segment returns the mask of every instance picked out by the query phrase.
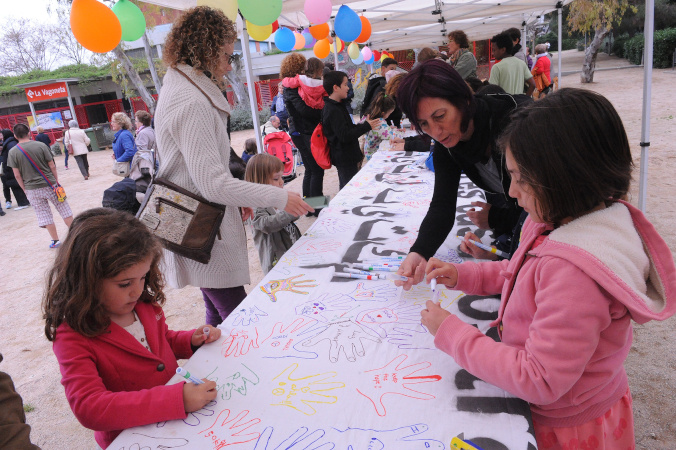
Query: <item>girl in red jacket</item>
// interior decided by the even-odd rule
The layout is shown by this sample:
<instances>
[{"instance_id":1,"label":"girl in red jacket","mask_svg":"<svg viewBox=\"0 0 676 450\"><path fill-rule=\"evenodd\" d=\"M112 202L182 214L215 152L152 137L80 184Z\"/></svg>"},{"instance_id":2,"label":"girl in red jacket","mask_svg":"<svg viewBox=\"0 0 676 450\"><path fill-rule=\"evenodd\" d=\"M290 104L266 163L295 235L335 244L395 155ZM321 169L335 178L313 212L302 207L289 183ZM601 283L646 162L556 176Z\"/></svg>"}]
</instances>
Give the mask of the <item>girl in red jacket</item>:
<instances>
[{"instance_id":1,"label":"girl in red jacket","mask_svg":"<svg viewBox=\"0 0 676 450\"><path fill-rule=\"evenodd\" d=\"M523 227L520 244L511 259L497 262L449 264L432 258L426 267L428 283L433 277L445 285L472 295L502 294L496 322L501 341L496 342L431 301L421 313L423 323L435 337L435 345L473 375L530 402L538 449L584 448L607 449L634 449L634 433L631 396L623 364L632 344L632 321L642 324L650 320L663 320L676 313L676 269L670 249L641 211L623 201L629 188L633 163L627 137L619 115L607 99L595 93L579 89L563 89L515 114L500 143L506 154L506 165L512 179L509 194L530 214Z\"/></svg>"},{"instance_id":2,"label":"girl in red jacket","mask_svg":"<svg viewBox=\"0 0 676 450\"><path fill-rule=\"evenodd\" d=\"M96 442L104 449L126 428L187 417L187 413L199 410L216 397L216 385L212 380L199 385L183 382L165 385L177 370L177 359L188 359L200 345L218 340L221 331L208 325L210 333L204 334L206 325L195 330L178 332L169 330L161 307L165 300L162 277L158 267L162 252L161 245L145 226L129 214L109 208L97 208L85 212L76 217L50 271L43 306L46 336L51 341L59 364L66 396L73 412L82 425L95 431Z\"/></svg>"}]
</instances>

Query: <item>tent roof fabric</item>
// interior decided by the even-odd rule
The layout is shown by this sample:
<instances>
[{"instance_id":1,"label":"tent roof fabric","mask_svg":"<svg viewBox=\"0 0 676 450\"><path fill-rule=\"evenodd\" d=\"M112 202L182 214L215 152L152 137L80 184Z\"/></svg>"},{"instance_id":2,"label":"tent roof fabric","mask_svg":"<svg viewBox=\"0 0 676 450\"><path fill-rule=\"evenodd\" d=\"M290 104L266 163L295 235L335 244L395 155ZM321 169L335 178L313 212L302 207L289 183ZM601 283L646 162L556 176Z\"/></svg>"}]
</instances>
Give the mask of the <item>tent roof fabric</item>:
<instances>
[{"instance_id":1,"label":"tent roof fabric","mask_svg":"<svg viewBox=\"0 0 676 450\"><path fill-rule=\"evenodd\" d=\"M523 22L530 23L536 21L538 17L556 9L556 0L455 0L448 2L439 2L440 13L433 14L437 8L434 0L331 0L334 16L342 4L348 4L354 11L367 17L372 25L372 35L369 43L373 48L386 49L391 51L428 46L439 46L445 43L448 32L458 29L465 31L470 40L488 39L506 28L516 27L521 29ZM305 0L287 0L283 2L280 24L297 27L306 27L310 25L303 12ZM142 0L146 2L178 9L186 9L196 5L198 0ZM569 3L573 0L563 0L564 5Z\"/></svg>"}]
</instances>

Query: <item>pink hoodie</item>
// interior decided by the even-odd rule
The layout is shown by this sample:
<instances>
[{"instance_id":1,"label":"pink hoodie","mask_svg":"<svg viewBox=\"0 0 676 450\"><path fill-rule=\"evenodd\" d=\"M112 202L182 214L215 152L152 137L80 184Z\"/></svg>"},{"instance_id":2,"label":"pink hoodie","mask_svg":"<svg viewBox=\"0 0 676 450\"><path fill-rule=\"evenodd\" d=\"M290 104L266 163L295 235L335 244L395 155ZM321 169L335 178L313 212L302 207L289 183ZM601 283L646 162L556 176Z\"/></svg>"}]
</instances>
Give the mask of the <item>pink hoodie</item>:
<instances>
[{"instance_id":1,"label":"pink hoodie","mask_svg":"<svg viewBox=\"0 0 676 450\"><path fill-rule=\"evenodd\" d=\"M632 343L632 319L641 324L651 320L664 320L676 312L676 269L670 249L641 212L627 203L619 202L606 209L588 214L555 230L536 248L532 248L536 238L545 230L545 225L527 220L523 228L521 244L510 261L455 264L459 274L457 289L469 294L482 295L503 294L496 324L503 343L497 343L457 317L451 315L442 324L435 338L436 346L453 357L461 366L476 376L530 402L533 418L544 425L556 427L575 427L602 415L629 389L623 365Z\"/></svg>"},{"instance_id":2,"label":"pink hoodie","mask_svg":"<svg viewBox=\"0 0 676 450\"><path fill-rule=\"evenodd\" d=\"M324 89L322 80L313 79L303 75L298 75L292 78L287 77L283 79L282 83L285 88L298 88L299 95L308 106L314 109L323 109L324 103L323 97L328 95L325 89Z\"/></svg>"}]
</instances>

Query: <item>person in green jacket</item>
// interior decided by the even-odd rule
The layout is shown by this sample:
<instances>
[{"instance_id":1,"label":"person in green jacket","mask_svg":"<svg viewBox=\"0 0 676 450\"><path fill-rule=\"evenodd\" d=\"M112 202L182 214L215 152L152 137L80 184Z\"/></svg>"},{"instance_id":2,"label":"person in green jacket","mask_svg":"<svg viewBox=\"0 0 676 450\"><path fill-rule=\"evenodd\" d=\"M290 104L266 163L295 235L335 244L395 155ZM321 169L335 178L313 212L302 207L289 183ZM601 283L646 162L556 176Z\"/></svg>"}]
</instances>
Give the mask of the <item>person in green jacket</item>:
<instances>
[{"instance_id":1,"label":"person in green jacket","mask_svg":"<svg viewBox=\"0 0 676 450\"><path fill-rule=\"evenodd\" d=\"M461 76L465 80L469 77L477 77L477 62L474 54L470 51L468 38L464 31L460 30L454 30L448 34L449 41L448 46L450 56L448 61L451 65Z\"/></svg>"}]
</instances>

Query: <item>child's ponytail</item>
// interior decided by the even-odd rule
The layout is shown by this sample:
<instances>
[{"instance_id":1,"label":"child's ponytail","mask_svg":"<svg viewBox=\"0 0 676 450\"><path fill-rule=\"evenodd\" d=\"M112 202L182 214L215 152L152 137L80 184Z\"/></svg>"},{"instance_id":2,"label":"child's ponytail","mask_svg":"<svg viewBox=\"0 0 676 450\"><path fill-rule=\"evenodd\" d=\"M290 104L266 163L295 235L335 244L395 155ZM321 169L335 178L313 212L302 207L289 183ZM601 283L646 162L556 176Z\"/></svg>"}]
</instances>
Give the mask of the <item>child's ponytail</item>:
<instances>
[{"instance_id":1,"label":"child's ponytail","mask_svg":"<svg viewBox=\"0 0 676 450\"><path fill-rule=\"evenodd\" d=\"M375 119L384 118L385 112L395 109L396 105L394 99L383 91L379 92L372 102L368 114L370 119Z\"/></svg>"}]
</instances>

